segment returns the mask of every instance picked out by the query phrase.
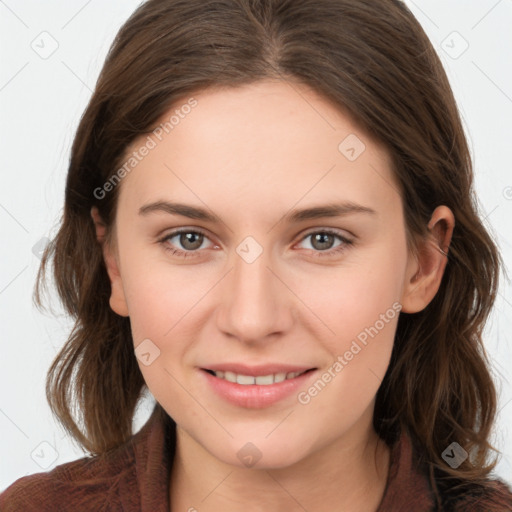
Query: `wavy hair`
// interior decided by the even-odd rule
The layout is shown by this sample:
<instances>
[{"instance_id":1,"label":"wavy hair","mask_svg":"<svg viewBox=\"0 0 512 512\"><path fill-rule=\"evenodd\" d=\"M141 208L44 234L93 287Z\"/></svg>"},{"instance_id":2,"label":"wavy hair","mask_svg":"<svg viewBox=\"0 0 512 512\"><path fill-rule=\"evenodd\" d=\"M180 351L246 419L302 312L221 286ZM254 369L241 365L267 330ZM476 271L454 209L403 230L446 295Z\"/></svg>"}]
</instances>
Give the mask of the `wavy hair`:
<instances>
[{"instance_id":1,"label":"wavy hair","mask_svg":"<svg viewBox=\"0 0 512 512\"><path fill-rule=\"evenodd\" d=\"M269 78L305 84L350 114L375 139L388 149L402 197L409 244L428 235L427 224L435 207L446 204L454 214L456 222L445 272L438 294L422 312L400 315L390 365L377 395L373 424L380 437L391 444L401 430L409 432L421 463L426 465L435 493L470 484L490 485L488 476L497 461L490 461L490 438L496 414L496 392L482 340L482 331L495 299L502 262L495 243L481 221L473 185L472 160L456 103L443 66L424 30L403 2L394 0L149 0L139 6L116 35L73 141L66 182L64 209L58 232L44 252L35 287L35 304L41 308L41 286L45 286L46 268L51 260L56 288L63 305L75 322L71 335L47 372L46 395L51 409L69 434L92 454L104 454L132 437L132 419L145 384L135 357L129 320L114 313L109 306L110 283L90 212L95 205L106 224L108 243L113 243L118 187L100 199L97 192L114 174L124 160L127 146L141 135L151 133L158 119L181 100L210 87L236 87ZM470 458L453 470L440 455L454 441L470 452Z\"/></svg>"}]
</instances>

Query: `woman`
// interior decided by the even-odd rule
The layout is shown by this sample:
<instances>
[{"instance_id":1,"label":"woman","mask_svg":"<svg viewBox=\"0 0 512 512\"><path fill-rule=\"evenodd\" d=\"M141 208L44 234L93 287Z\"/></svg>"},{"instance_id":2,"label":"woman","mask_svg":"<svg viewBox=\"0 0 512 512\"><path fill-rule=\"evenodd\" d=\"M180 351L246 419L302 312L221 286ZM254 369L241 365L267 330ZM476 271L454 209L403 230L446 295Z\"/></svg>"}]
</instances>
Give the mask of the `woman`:
<instances>
[{"instance_id":1,"label":"woman","mask_svg":"<svg viewBox=\"0 0 512 512\"><path fill-rule=\"evenodd\" d=\"M490 436L496 413L496 394L480 336L496 294L501 256L477 215L472 194L472 164L456 104L444 70L425 33L404 4L397 0L157 0L142 4L118 33L75 137L67 180L64 215L60 231L43 256L36 296L51 257L60 298L78 323L48 372L47 395L52 410L74 438L94 456L17 480L0 497L1 510L231 510L389 511L404 510L511 510L512 493L503 482L491 477ZM131 427L135 408L146 386L158 402L148 423L134 436Z\"/></svg>"}]
</instances>

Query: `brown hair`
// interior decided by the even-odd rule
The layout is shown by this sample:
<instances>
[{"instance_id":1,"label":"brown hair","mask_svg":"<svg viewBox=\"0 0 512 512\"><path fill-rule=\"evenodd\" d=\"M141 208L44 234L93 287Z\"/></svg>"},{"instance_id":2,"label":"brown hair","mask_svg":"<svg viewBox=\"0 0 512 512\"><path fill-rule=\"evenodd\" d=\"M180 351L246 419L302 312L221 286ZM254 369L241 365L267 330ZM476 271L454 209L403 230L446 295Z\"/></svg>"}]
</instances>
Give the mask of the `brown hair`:
<instances>
[{"instance_id":1,"label":"brown hair","mask_svg":"<svg viewBox=\"0 0 512 512\"><path fill-rule=\"evenodd\" d=\"M472 162L453 93L441 63L425 32L406 6L399 0L148 0L137 9L117 34L78 128L72 148L67 178L62 225L44 253L35 288L36 305L41 306L40 287L48 261L53 257L53 273L60 298L76 322L68 340L48 371L46 392L51 409L69 433L88 451L101 455L130 439L134 412L145 385L135 357L129 319L118 316L109 307L110 283L89 211L96 204L107 227L107 240L112 243L119 186L99 200L94 194L121 166L126 148L136 138L151 132L155 124L178 100L209 87L234 87L270 77L305 84L348 112L377 141L382 142L391 154L394 172L400 184L409 241L427 236L428 219L437 205L446 205L453 211L456 221L447 265L439 293L421 313L400 315L390 366L378 392L374 418L375 429L384 440L391 443L403 428L410 434L422 462L428 467L434 488L471 482L484 484L495 462L489 464L490 437L496 413L496 394L482 342L482 329L495 299L501 262L498 249L479 219L473 188ZM456 469L450 468L440 456L454 440L472 455ZM73 404L82 418L83 432L72 415Z\"/></svg>"}]
</instances>

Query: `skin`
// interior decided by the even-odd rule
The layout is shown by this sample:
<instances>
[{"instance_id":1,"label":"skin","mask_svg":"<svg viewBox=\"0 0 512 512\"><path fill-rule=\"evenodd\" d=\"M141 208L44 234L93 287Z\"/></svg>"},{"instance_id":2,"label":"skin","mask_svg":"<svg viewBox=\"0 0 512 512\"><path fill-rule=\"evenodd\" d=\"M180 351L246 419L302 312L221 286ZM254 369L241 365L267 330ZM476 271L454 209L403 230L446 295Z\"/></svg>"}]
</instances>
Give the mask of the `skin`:
<instances>
[{"instance_id":1,"label":"skin","mask_svg":"<svg viewBox=\"0 0 512 512\"><path fill-rule=\"evenodd\" d=\"M437 207L429 224L432 237L420 242L414 254L407 249L402 203L386 149L368 136L345 112L304 86L280 81L263 81L242 88L204 91L194 95L199 104L122 180L115 225L115 245L105 244L105 228L95 208L91 209L112 285L111 308L120 315L130 317L135 348L147 338L159 348L161 354L148 366L138 362L148 388L177 424L177 450L170 481L172 510L277 511L376 511L382 499L388 474L389 448L379 439L371 424L376 395L389 363L398 316L388 322L324 389L305 406L294 395L264 409L250 409L230 404L212 392L198 368L213 362L236 361L254 365L273 361L319 368L305 390L345 352L357 335L398 302L405 314L425 309L438 290L447 260L438 247L448 249L454 225L453 213L445 206ZM281 219L292 210L347 200L375 210L375 214L361 213L289 223ZM139 207L157 200L174 201L208 209L223 219L219 224L160 212L139 216ZM355 134L367 147L355 161L349 161L337 147L350 134ZM253 237L264 251L250 264L235 251L247 236ZM248 469L236 455L247 442L254 443L263 457ZM176 228L202 229L206 236L193 246L178 235L159 242ZM336 236L318 243L313 235L329 227L354 242L335 255L334 251L345 244ZM196 253L186 258L171 254L165 247ZM145 136L130 146L130 152L141 146Z\"/></svg>"}]
</instances>

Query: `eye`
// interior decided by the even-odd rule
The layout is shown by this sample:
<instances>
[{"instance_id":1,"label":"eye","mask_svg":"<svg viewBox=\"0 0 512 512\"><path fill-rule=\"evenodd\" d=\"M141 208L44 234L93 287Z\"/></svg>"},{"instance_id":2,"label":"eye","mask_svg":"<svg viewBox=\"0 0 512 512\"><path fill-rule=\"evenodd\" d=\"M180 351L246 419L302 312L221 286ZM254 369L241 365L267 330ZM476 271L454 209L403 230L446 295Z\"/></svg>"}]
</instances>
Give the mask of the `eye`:
<instances>
[{"instance_id":1,"label":"eye","mask_svg":"<svg viewBox=\"0 0 512 512\"><path fill-rule=\"evenodd\" d=\"M184 257L195 256L198 251L207 237L201 230L182 229L172 232L159 241L163 246L166 251L170 251L174 255ZM178 249L174 247L178 242L185 250ZM175 242L170 245L170 241L175 238L177 238L177 242Z\"/></svg>"},{"instance_id":2,"label":"eye","mask_svg":"<svg viewBox=\"0 0 512 512\"><path fill-rule=\"evenodd\" d=\"M313 256L318 257L331 256L339 254L353 244L353 241L342 235L337 231L329 229L323 229L306 234L301 241L311 239L312 250L314 251ZM341 241L339 245L332 248L336 238Z\"/></svg>"},{"instance_id":3,"label":"eye","mask_svg":"<svg viewBox=\"0 0 512 512\"><path fill-rule=\"evenodd\" d=\"M200 230L193 230L185 228L171 232L159 241L163 246L165 250L179 257L194 257L198 255L199 251L202 247L205 240L209 240L205 233ZM302 242L310 238L314 257L318 257L333 256L339 254L353 244L353 241L345 237L337 231L330 229L324 229L311 232L305 235L300 242ZM332 247L336 239L340 240L339 245ZM176 245L180 245L183 249L176 248ZM176 242L170 242L176 238Z\"/></svg>"}]
</instances>

